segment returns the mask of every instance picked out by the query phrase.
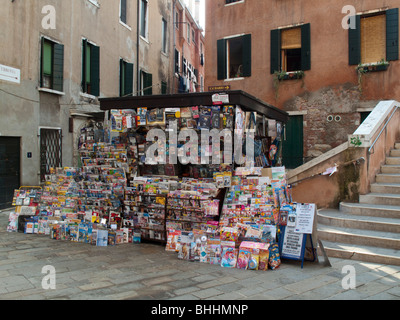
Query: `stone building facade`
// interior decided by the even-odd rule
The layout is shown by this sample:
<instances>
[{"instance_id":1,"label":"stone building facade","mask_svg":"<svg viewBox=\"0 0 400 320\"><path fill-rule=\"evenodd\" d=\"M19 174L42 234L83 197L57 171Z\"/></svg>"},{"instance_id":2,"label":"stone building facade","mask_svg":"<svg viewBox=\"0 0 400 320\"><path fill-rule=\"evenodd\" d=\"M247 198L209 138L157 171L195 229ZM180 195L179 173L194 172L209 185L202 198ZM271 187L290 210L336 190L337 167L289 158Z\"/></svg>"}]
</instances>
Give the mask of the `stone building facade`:
<instances>
[{"instance_id":1,"label":"stone building facade","mask_svg":"<svg viewBox=\"0 0 400 320\"><path fill-rule=\"evenodd\" d=\"M400 81L398 74L400 70L399 51L398 1L393 0L383 1L361 0L354 1L282 0L206 0L206 87L229 85L232 90L243 90L287 112L292 116L284 131L283 154L288 167L296 167L347 141L347 135L353 133L379 100L400 99Z\"/></svg>"},{"instance_id":2,"label":"stone building facade","mask_svg":"<svg viewBox=\"0 0 400 320\"><path fill-rule=\"evenodd\" d=\"M0 31L2 47L0 54L0 166L0 207L10 204L10 193L21 186L40 186L51 167L64 166L76 166L78 157L77 147L81 129L92 123L101 123L106 115L100 111L98 99L102 97L177 93L174 52L174 13L177 0L82 0L76 1L39 0L35 1L6 1L0 8L0 20L4 22ZM194 18L189 23L196 25Z\"/></svg>"}]
</instances>

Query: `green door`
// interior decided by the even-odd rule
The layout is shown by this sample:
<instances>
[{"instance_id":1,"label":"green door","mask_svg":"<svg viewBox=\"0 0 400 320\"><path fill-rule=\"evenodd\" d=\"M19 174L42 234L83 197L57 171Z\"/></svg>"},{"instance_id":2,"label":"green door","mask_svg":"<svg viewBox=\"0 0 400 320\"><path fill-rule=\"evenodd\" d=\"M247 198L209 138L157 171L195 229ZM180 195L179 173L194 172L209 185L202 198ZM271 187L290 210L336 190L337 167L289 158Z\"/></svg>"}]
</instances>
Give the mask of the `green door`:
<instances>
[{"instance_id":1,"label":"green door","mask_svg":"<svg viewBox=\"0 0 400 320\"><path fill-rule=\"evenodd\" d=\"M294 169L303 164L303 116L299 115L300 116L290 116L288 122L285 127L285 131L283 137L282 158L284 166L289 169Z\"/></svg>"}]
</instances>

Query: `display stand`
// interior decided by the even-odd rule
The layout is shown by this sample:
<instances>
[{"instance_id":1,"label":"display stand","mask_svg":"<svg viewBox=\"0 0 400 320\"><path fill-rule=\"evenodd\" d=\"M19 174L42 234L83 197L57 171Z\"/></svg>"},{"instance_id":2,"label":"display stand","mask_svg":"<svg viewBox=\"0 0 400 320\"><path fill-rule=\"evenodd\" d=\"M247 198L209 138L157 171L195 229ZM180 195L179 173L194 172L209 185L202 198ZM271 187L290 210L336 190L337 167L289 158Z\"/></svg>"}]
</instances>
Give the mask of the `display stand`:
<instances>
[{"instance_id":1,"label":"display stand","mask_svg":"<svg viewBox=\"0 0 400 320\"><path fill-rule=\"evenodd\" d=\"M125 192L124 209L124 221L131 221L131 226L141 231L141 240L148 241L152 241L166 243L167 236L166 233L166 210L167 196L159 194L150 194L132 190L132 188L128 188Z\"/></svg>"},{"instance_id":2,"label":"display stand","mask_svg":"<svg viewBox=\"0 0 400 320\"><path fill-rule=\"evenodd\" d=\"M291 235L296 235L294 239L292 236L289 246L285 245L284 240L288 235L286 225L281 228L281 237L279 240L280 255L282 259L301 261L301 268L303 269L304 265L304 261L315 262L316 256L311 234L299 234L291 233ZM310 241L313 260L305 259L305 254L308 236Z\"/></svg>"},{"instance_id":3,"label":"display stand","mask_svg":"<svg viewBox=\"0 0 400 320\"><path fill-rule=\"evenodd\" d=\"M314 246L312 237L314 226L314 219L316 211L316 207L315 204L305 204L296 204L296 212L291 212L287 218L287 225L281 225L281 234L279 240L279 247L281 258L285 259L301 261L301 267L303 270L304 262L305 260L313 262L316 260L316 252ZM305 259L306 248L308 238L310 244L313 260Z\"/></svg>"}]
</instances>

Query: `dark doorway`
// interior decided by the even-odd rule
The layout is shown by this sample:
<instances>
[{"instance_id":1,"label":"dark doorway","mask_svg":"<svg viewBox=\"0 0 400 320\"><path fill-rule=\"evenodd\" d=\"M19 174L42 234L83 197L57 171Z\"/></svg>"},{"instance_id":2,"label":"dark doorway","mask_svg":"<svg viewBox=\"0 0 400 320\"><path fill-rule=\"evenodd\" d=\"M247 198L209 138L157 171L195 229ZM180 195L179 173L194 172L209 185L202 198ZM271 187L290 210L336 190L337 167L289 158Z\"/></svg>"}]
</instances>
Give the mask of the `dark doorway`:
<instances>
[{"instance_id":1,"label":"dark doorway","mask_svg":"<svg viewBox=\"0 0 400 320\"><path fill-rule=\"evenodd\" d=\"M303 164L303 116L290 116L288 122L285 127L285 131L283 137L283 143L282 156L283 164L286 168L291 169L297 168Z\"/></svg>"},{"instance_id":2,"label":"dark doorway","mask_svg":"<svg viewBox=\"0 0 400 320\"><path fill-rule=\"evenodd\" d=\"M6 209L11 208L13 198L14 190L20 188L20 138L0 137L0 209Z\"/></svg>"}]
</instances>

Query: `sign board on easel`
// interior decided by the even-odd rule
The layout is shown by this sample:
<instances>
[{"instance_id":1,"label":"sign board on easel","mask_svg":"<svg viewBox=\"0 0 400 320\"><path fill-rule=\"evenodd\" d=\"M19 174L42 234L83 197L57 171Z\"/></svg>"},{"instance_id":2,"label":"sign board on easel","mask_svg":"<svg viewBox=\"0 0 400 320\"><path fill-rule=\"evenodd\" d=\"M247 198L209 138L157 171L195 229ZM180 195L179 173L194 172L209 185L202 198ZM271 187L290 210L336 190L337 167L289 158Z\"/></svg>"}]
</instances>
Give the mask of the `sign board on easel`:
<instances>
[{"instance_id":1,"label":"sign board on easel","mask_svg":"<svg viewBox=\"0 0 400 320\"><path fill-rule=\"evenodd\" d=\"M303 268L305 258L305 254L307 242L309 236L314 262L316 258L313 245L312 238L314 219L316 212L316 208L315 204L302 204L298 203L296 206L296 211L288 214L287 225L281 227L282 234L280 240L280 250L281 258L285 259L298 260L302 262L301 267Z\"/></svg>"}]
</instances>

